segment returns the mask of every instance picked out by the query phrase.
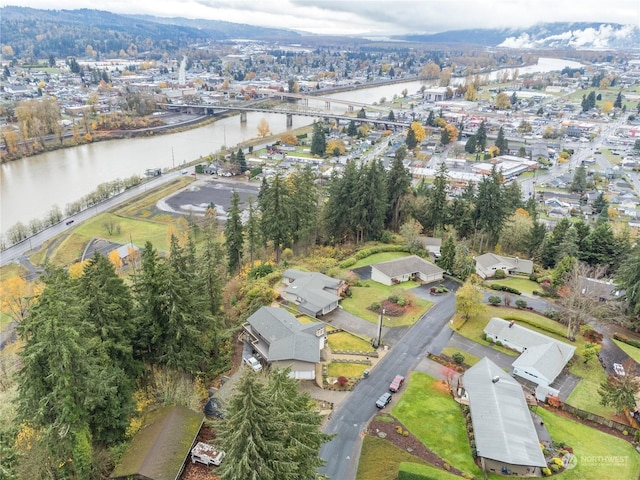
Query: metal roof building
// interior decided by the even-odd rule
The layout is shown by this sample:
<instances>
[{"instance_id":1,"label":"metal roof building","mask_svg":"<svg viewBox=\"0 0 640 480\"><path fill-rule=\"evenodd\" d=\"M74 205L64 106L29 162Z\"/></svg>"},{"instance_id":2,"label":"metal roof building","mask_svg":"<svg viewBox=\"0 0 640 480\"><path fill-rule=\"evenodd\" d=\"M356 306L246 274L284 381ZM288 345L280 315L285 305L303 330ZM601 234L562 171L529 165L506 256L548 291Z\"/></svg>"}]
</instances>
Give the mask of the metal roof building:
<instances>
[{"instance_id":1,"label":"metal roof building","mask_svg":"<svg viewBox=\"0 0 640 480\"><path fill-rule=\"evenodd\" d=\"M481 458L483 469L488 472L526 476L540 475L540 468L547 466L524 394L520 384L489 359L485 357L463 375L463 384L468 396L478 457Z\"/></svg>"}]
</instances>

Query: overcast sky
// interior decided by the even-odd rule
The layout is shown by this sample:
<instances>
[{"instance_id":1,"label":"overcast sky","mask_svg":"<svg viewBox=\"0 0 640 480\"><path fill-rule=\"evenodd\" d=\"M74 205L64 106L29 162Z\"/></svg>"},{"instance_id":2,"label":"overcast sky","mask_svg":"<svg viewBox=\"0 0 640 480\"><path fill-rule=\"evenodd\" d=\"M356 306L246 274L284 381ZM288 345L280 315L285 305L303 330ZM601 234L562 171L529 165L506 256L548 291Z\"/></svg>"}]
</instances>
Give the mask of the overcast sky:
<instances>
[{"instance_id":1,"label":"overcast sky","mask_svg":"<svg viewBox=\"0 0 640 480\"><path fill-rule=\"evenodd\" d=\"M640 0L616 0L607 2L598 0L102 0L98 1L76 0L0 0L0 5L14 5L45 9L65 9L88 8L105 10L117 13L148 14L166 17L204 18L271 27L297 29L319 34L373 35L389 35L407 33L434 33L449 30L472 28L524 27L543 22L567 21L572 22L582 21L605 22L640 25Z\"/></svg>"}]
</instances>

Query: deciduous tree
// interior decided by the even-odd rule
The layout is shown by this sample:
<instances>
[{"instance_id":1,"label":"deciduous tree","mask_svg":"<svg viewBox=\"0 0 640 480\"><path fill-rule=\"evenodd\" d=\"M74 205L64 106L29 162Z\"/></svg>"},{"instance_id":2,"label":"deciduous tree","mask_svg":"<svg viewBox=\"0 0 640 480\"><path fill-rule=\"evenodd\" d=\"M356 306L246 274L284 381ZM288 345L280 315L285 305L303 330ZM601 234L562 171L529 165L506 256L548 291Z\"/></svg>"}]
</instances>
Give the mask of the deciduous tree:
<instances>
[{"instance_id":1,"label":"deciduous tree","mask_svg":"<svg viewBox=\"0 0 640 480\"><path fill-rule=\"evenodd\" d=\"M470 281L466 281L456 292L456 301L455 312L463 317L465 321L467 321L483 312L486 307L483 302L483 295L481 290L478 285Z\"/></svg>"},{"instance_id":2,"label":"deciduous tree","mask_svg":"<svg viewBox=\"0 0 640 480\"><path fill-rule=\"evenodd\" d=\"M265 118L262 118L259 122L257 126L257 128L258 132L261 137L264 137L268 135L270 131L270 127L269 124Z\"/></svg>"}]
</instances>

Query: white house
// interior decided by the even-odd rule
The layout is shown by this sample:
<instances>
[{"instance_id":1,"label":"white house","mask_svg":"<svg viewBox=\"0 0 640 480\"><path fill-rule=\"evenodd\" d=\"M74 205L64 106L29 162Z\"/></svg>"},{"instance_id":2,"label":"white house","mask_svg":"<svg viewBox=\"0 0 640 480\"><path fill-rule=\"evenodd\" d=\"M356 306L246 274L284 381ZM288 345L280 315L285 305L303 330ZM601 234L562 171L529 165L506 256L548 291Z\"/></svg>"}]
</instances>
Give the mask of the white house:
<instances>
[{"instance_id":1,"label":"white house","mask_svg":"<svg viewBox=\"0 0 640 480\"><path fill-rule=\"evenodd\" d=\"M533 261L529 260L520 259L517 257L507 257L491 253L486 253L477 257L476 258L476 273L483 279L494 277L497 270L503 270L506 274L511 275L517 273L531 274L533 271Z\"/></svg>"},{"instance_id":2,"label":"white house","mask_svg":"<svg viewBox=\"0 0 640 480\"><path fill-rule=\"evenodd\" d=\"M441 238L433 237L423 237L423 243L426 250L437 258L439 258L441 254L441 250L442 240Z\"/></svg>"},{"instance_id":3,"label":"white house","mask_svg":"<svg viewBox=\"0 0 640 480\"><path fill-rule=\"evenodd\" d=\"M247 336L247 340L257 355L270 365L280 368L290 368L292 377L298 379L308 379L312 380L316 378L316 367L320 360L320 352L324 348L326 332L324 324L320 322L302 323L285 309L274 307L262 307L248 318L246 323L243 327Z\"/></svg>"},{"instance_id":4,"label":"white house","mask_svg":"<svg viewBox=\"0 0 640 480\"><path fill-rule=\"evenodd\" d=\"M541 469L547 466L533 420L520 384L497 365L485 357L463 374L464 396L468 398L477 452L483 472L522 477L541 476Z\"/></svg>"},{"instance_id":5,"label":"white house","mask_svg":"<svg viewBox=\"0 0 640 480\"><path fill-rule=\"evenodd\" d=\"M494 316L484 329L487 339L495 342L499 341L505 346L522 353L512 364L514 374L531 381L538 385L550 386L557 377L574 354L575 347L519 325L513 321L508 321Z\"/></svg>"},{"instance_id":6,"label":"white house","mask_svg":"<svg viewBox=\"0 0 640 480\"><path fill-rule=\"evenodd\" d=\"M393 260L372 265L371 270L371 279L385 285L391 285L415 279L424 283L429 283L443 280L444 270L437 266L415 255L411 255Z\"/></svg>"}]
</instances>

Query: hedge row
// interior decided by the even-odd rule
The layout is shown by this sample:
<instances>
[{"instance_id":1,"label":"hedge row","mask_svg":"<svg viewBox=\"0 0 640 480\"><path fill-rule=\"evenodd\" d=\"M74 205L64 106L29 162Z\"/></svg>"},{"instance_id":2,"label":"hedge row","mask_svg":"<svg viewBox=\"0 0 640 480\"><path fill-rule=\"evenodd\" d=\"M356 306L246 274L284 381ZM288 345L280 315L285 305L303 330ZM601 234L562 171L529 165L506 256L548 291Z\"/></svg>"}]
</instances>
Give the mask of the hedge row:
<instances>
[{"instance_id":1,"label":"hedge row","mask_svg":"<svg viewBox=\"0 0 640 480\"><path fill-rule=\"evenodd\" d=\"M501 291L514 294L517 295L521 295L520 291L514 288L508 286L497 284L492 284L491 287L492 290Z\"/></svg>"},{"instance_id":2,"label":"hedge row","mask_svg":"<svg viewBox=\"0 0 640 480\"><path fill-rule=\"evenodd\" d=\"M544 331L550 333L561 336L565 336L562 331L554 330L553 328L545 326L529 320L518 317L509 317L505 316L504 319L508 321L514 320L518 323L523 323Z\"/></svg>"},{"instance_id":3,"label":"hedge row","mask_svg":"<svg viewBox=\"0 0 640 480\"><path fill-rule=\"evenodd\" d=\"M380 245L373 247L367 248L359 251L353 256L346 259L339 263L340 268L348 268L354 265L358 261L362 259L366 258L374 254L385 252L409 252L409 247L405 245Z\"/></svg>"},{"instance_id":4,"label":"hedge row","mask_svg":"<svg viewBox=\"0 0 640 480\"><path fill-rule=\"evenodd\" d=\"M627 337L623 335L619 334L615 333L617 334L614 334L614 339L615 339L622 342L637 348L640 348L640 341L634 340Z\"/></svg>"}]
</instances>

